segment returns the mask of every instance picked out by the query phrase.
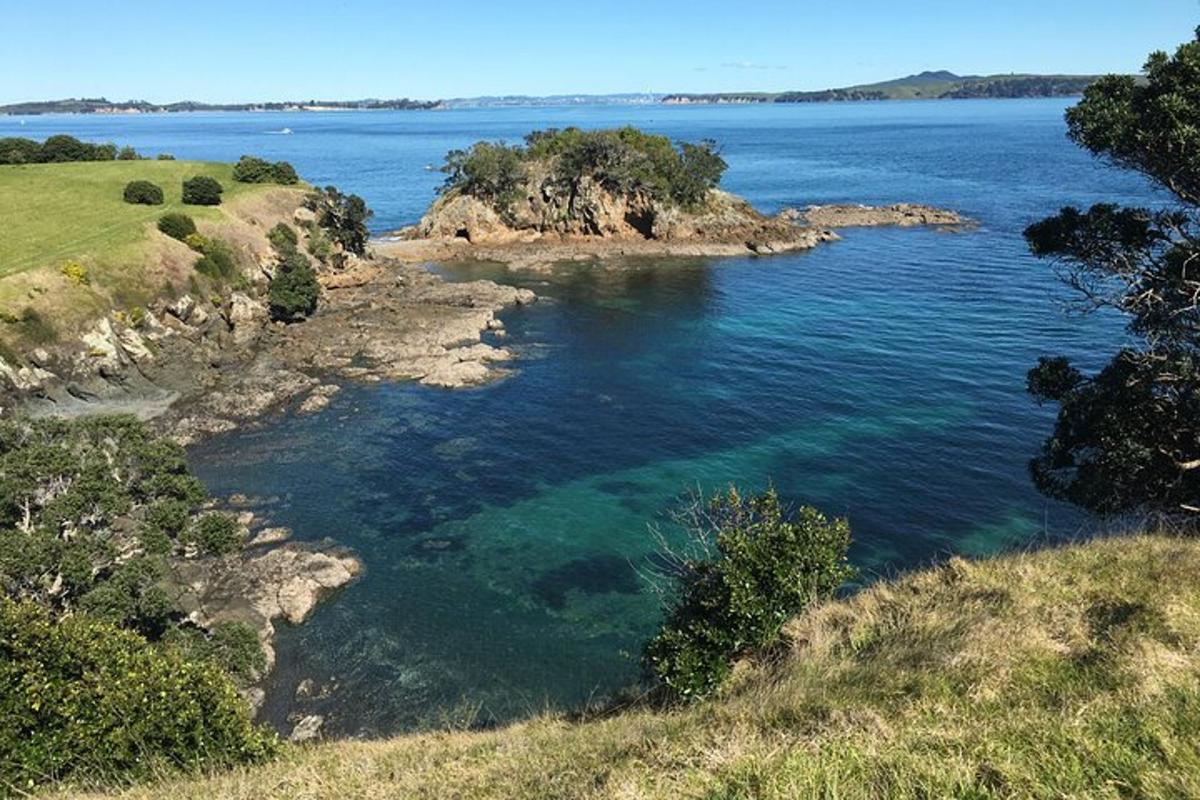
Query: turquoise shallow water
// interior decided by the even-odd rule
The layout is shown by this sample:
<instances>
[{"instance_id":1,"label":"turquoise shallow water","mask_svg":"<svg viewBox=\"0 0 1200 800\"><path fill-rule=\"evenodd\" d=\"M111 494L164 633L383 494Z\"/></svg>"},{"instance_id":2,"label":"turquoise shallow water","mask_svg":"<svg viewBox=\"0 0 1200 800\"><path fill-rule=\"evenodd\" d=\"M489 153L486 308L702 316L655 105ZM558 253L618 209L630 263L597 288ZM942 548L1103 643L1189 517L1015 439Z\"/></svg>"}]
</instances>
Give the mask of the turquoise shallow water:
<instances>
[{"instance_id":1,"label":"turquoise shallow water","mask_svg":"<svg viewBox=\"0 0 1200 800\"><path fill-rule=\"evenodd\" d=\"M951 552L981 554L1087 530L1088 519L1036 495L1024 468L1052 419L1023 393L1024 373L1040 354L1060 351L1097 364L1120 338L1115 320L1066 316L1051 271L1026 255L1019 231L1062 204L1155 199L1138 180L1099 167L1064 140L1063 101L993 101L714 108L580 108L410 113L30 119L22 129L0 119L0 135L69 131L187 157L231 158L248 151L293 160L306 176L364 194L378 212L378 231L416 220L439 178L424 168L448 149L482 137L514 139L534 127L632 123L687 139L711 137L723 143L730 163L727 185L765 209L810 202L911 200L953 207L980 221L971 231L850 230L842 241L810 252L767 259L680 260L520 276L484 264L445 267L449 280L485 277L533 287L546 301L505 314L517 374L486 388L453 393L406 385L348 387L321 415L272 419L263 429L222 437L192 450L192 465L217 493L240 491L270 499L264 510L302 538L332 537L361 553L368 573L301 626L282 630L267 716L282 722L299 679L310 676L332 692L303 706L328 715L333 732L378 733L455 719L504 720L550 705L570 705L623 684L637 674L632 654L653 629L659 609L639 575L654 547L646 528L690 488L776 485L785 497L849 517L855 533L854 560L870 578ZM264 133L287 126L292 137Z\"/></svg>"}]
</instances>

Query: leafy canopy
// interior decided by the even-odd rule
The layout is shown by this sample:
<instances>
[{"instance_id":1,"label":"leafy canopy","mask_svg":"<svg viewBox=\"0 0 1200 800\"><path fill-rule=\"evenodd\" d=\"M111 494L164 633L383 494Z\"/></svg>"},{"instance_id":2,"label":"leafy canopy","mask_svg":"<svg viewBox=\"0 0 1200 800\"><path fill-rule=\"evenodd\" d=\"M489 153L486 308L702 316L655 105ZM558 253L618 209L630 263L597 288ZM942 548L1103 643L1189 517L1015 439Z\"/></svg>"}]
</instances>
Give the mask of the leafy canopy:
<instances>
[{"instance_id":1,"label":"leafy canopy","mask_svg":"<svg viewBox=\"0 0 1200 800\"><path fill-rule=\"evenodd\" d=\"M623 195L640 194L660 202L690 208L701 204L711 189L717 186L727 166L714 142L707 140L697 144L681 142L675 145L665 136L649 134L629 126L620 129L587 131L574 127L536 131L526 135L524 146L512 146L501 143L478 142L469 149L450 151L442 169L447 175L442 192L457 191L483 199L503 211L526 190L534 164L549 166L552 188L565 193L577 193L585 179L595 181L611 193Z\"/></svg>"},{"instance_id":2,"label":"leafy canopy","mask_svg":"<svg viewBox=\"0 0 1200 800\"><path fill-rule=\"evenodd\" d=\"M1029 389L1037 399L1060 406L1054 432L1031 464L1032 479L1043 492L1101 514L1154 513L1200 520L1200 329L1200 31L1196 39L1181 46L1172 57L1159 51L1148 58L1142 83L1129 76L1107 76L1090 85L1080 103L1066 113L1070 138L1099 158L1119 168L1136 171L1169 194L1172 202L1160 208L1128 208L1102 203L1084 211L1071 206L1027 229L1026 236L1033 254L1053 260L1084 311L1109 307L1124 315L1136 343L1121 350L1096 375L1086 375L1062 357L1043 358L1028 376Z\"/></svg>"},{"instance_id":3,"label":"leafy canopy","mask_svg":"<svg viewBox=\"0 0 1200 800\"><path fill-rule=\"evenodd\" d=\"M811 603L824 599L855 573L846 560L851 531L844 519L829 520L811 506L792 510L783 505L774 489L748 499L733 488L705 504L697 500L680 518L697 551L679 558L668 553L668 560L677 564L674 601L658 634L644 647L643 666L666 693L681 700L703 697L718 689L729 673L736 658L760 653L778 642L784 624Z\"/></svg>"}]
</instances>

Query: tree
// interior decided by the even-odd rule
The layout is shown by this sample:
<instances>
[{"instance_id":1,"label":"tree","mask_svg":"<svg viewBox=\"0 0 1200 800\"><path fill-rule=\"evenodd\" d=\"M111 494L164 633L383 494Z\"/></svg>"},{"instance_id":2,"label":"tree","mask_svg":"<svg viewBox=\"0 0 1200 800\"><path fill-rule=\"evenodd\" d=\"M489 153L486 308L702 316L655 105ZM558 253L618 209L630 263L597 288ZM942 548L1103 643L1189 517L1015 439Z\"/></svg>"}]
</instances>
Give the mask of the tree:
<instances>
[{"instance_id":1,"label":"tree","mask_svg":"<svg viewBox=\"0 0 1200 800\"><path fill-rule=\"evenodd\" d=\"M345 195L335 187L331 186L310 195L305 202L306 207L315 212L318 225L328 233L330 239L337 244L345 251L360 256L365 256L369 233L365 223L373 214L361 197L353 194Z\"/></svg>"},{"instance_id":2,"label":"tree","mask_svg":"<svg viewBox=\"0 0 1200 800\"><path fill-rule=\"evenodd\" d=\"M308 258L294 249L294 244L292 248L282 256L268 287L269 310L273 319L288 322L311 315L316 309L321 288Z\"/></svg>"},{"instance_id":3,"label":"tree","mask_svg":"<svg viewBox=\"0 0 1200 800\"><path fill-rule=\"evenodd\" d=\"M119 150L116 156L116 160L139 160L140 156L132 146L125 146Z\"/></svg>"},{"instance_id":4,"label":"tree","mask_svg":"<svg viewBox=\"0 0 1200 800\"><path fill-rule=\"evenodd\" d=\"M42 163L55 163L91 160L94 153L93 146L83 142L76 138L68 135L55 135L46 139L41 145L38 156L38 161Z\"/></svg>"},{"instance_id":5,"label":"tree","mask_svg":"<svg viewBox=\"0 0 1200 800\"><path fill-rule=\"evenodd\" d=\"M41 149L41 144L31 139L20 137L0 138L0 164L6 165L34 163L38 160Z\"/></svg>"},{"instance_id":6,"label":"tree","mask_svg":"<svg viewBox=\"0 0 1200 800\"><path fill-rule=\"evenodd\" d=\"M679 520L691 539L693 552L678 557L668 549L665 560L675 565L676 580L673 603L659 632L645 647L642 664L660 686L678 700L704 697L720 687L736 658L756 654L778 642L783 624L810 604L825 598L855 573L846 560L851 534L846 520L829 520L814 508L785 509L774 489L746 499L734 488L706 503L698 500L684 510Z\"/></svg>"},{"instance_id":7,"label":"tree","mask_svg":"<svg viewBox=\"0 0 1200 800\"><path fill-rule=\"evenodd\" d=\"M124 189L123 196L124 202L132 204L160 205L165 201L162 189L154 183L143 180L137 180L128 183Z\"/></svg>"},{"instance_id":8,"label":"tree","mask_svg":"<svg viewBox=\"0 0 1200 800\"><path fill-rule=\"evenodd\" d=\"M82 613L58 620L33 602L16 602L0 596L0 735L0 797L12 791L21 796L36 785L52 779L149 777L171 768L215 768L262 761L278 751L277 737L268 729L255 726L235 686L216 663L223 655L193 659L173 649L153 646L141 636Z\"/></svg>"},{"instance_id":9,"label":"tree","mask_svg":"<svg viewBox=\"0 0 1200 800\"><path fill-rule=\"evenodd\" d=\"M233 169L233 177L235 181L249 183L274 183L289 185L297 183L299 179L294 167L289 163L285 161L271 163L259 158L243 154Z\"/></svg>"},{"instance_id":10,"label":"tree","mask_svg":"<svg viewBox=\"0 0 1200 800\"><path fill-rule=\"evenodd\" d=\"M190 216L177 212L171 212L160 217L157 223L157 229L169 237L182 241L189 236L198 232L194 221Z\"/></svg>"},{"instance_id":11,"label":"tree","mask_svg":"<svg viewBox=\"0 0 1200 800\"><path fill-rule=\"evenodd\" d=\"M182 200L183 204L200 205L220 205L223 188L216 179L206 176L195 176L183 181L182 188Z\"/></svg>"},{"instance_id":12,"label":"tree","mask_svg":"<svg viewBox=\"0 0 1200 800\"><path fill-rule=\"evenodd\" d=\"M1071 206L1025 230L1033 254L1053 260L1084 311L1107 308L1123 314L1136 344L1120 350L1100 372L1087 376L1063 357L1045 358L1028 375L1028 389L1040 401L1059 405L1054 431L1031 464L1032 477L1041 491L1100 514L1155 513L1200 522L1200 87L1200 29L1195 40L1182 45L1172 57L1157 51L1146 62L1144 82L1129 76L1105 76L1088 87L1081 102L1066 113L1070 139L1109 164L1139 173L1171 195L1171 207L1151 209L1098 204L1084 212Z\"/></svg>"}]
</instances>

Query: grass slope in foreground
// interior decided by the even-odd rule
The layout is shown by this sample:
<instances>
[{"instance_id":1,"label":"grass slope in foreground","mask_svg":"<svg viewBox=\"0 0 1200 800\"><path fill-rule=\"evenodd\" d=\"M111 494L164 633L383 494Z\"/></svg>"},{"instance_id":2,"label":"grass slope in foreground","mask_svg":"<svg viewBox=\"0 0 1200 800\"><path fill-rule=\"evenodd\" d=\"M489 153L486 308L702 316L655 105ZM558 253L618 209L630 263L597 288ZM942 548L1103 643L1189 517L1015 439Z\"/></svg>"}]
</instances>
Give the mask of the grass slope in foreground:
<instances>
[{"instance_id":1,"label":"grass slope in foreground","mask_svg":"<svg viewBox=\"0 0 1200 800\"><path fill-rule=\"evenodd\" d=\"M186 161L135 160L0 166L0 215L4 228L0 241L0 310L17 317L27 308L32 308L64 330L111 309L144 303L163 292L164 285L190 273L190 266L197 256L158 232L154 224L161 215L176 210L187 214L212 233L233 219L247 204L270 194L300 197L304 188L234 182L232 164ZM184 205L181 200L182 180L198 175L214 177L225 189L219 206ZM122 198L126 183L145 179L163 188L164 204L155 206L128 204ZM61 273L66 262L77 262L86 268L87 284L71 281ZM18 345L19 331L0 330L0 337Z\"/></svg>"},{"instance_id":2,"label":"grass slope in foreground","mask_svg":"<svg viewBox=\"0 0 1200 800\"><path fill-rule=\"evenodd\" d=\"M792 648L776 665L744 666L722 698L677 711L631 710L583 723L547 717L495 732L416 735L375 742L338 742L292 751L277 763L196 780L174 780L128 792L130 798L622 798L1200 797L1200 580L1200 540L1139 535L973 562L956 559L815 609L789 625Z\"/></svg>"}]
</instances>

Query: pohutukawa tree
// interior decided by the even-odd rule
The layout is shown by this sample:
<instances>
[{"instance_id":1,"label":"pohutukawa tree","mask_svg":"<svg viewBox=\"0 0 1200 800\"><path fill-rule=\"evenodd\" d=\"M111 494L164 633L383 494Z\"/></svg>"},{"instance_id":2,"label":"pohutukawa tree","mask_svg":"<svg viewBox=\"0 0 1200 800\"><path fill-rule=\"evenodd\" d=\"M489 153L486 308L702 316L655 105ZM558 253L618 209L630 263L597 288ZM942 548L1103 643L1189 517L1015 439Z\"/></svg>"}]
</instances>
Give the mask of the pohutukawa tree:
<instances>
[{"instance_id":1,"label":"pohutukawa tree","mask_svg":"<svg viewBox=\"0 0 1200 800\"><path fill-rule=\"evenodd\" d=\"M1114 309L1124 315L1133 341L1096 374L1084 374L1063 357L1043 358L1028 375L1028 387L1033 396L1060 406L1055 429L1030 467L1039 490L1104 515L1150 513L1182 518L1192 525L1200 523L1200 29L1196 39L1181 46L1173 56L1156 51L1146 63L1144 81L1128 76L1107 76L1090 85L1080 103L1066 113L1070 139L1113 166L1138 172L1167 192L1169 200L1157 208L1130 208L1101 203L1085 211L1070 207L1026 229L1025 236L1034 255L1052 259L1083 310Z\"/></svg>"}]
</instances>

